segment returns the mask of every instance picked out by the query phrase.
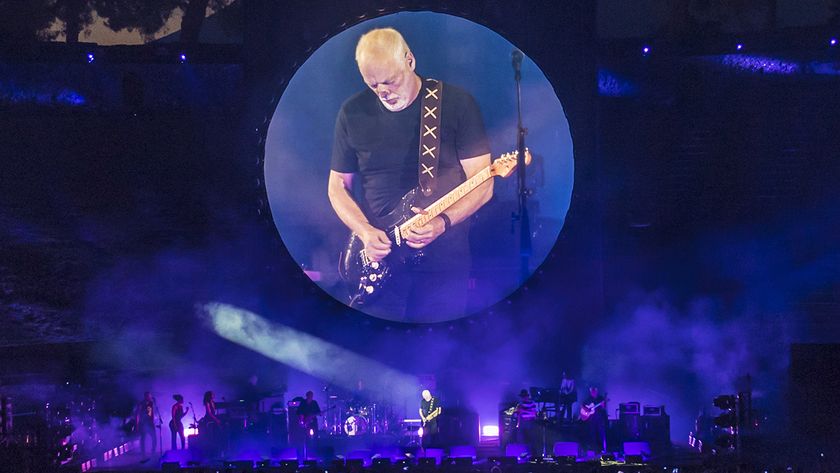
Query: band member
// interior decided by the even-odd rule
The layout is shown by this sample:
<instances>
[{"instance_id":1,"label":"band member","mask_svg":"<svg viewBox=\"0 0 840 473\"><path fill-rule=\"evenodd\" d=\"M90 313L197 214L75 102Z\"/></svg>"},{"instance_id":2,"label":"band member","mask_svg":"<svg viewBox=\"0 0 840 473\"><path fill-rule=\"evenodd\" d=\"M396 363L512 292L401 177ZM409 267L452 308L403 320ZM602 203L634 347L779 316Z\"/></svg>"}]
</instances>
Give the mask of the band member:
<instances>
[{"instance_id":1,"label":"band member","mask_svg":"<svg viewBox=\"0 0 840 473\"><path fill-rule=\"evenodd\" d=\"M369 89L348 98L337 115L327 196L339 218L363 243L367 257L374 261L382 260L394 249L386 233L376 226L376 219L395 209L404 194L418 186L421 104L427 85L416 71L416 60L401 34L392 28L373 29L361 37L356 47L356 61L362 78ZM467 219L492 197L493 182L488 180L422 227L410 229L404 237L405 245L414 249L423 249L424 257L416 264L402 265L375 300L365 304L365 312L392 319L411 320L456 315L465 311L468 274L470 269ZM461 88L447 83L442 88L440 138L436 169L427 170L436 183L436 192L416 204L417 212L490 164L490 150L480 111L473 97ZM354 199L353 184L357 177L361 182L361 195Z\"/></svg>"},{"instance_id":2,"label":"band member","mask_svg":"<svg viewBox=\"0 0 840 473\"><path fill-rule=\"evenodd\" d=\"M567 377L567 374L564 370L562 376L559 395L560 399L559 410L559 415L561 419L567 419L571 420L573 416L572 407L577 400L577 393L575 387L575 381L572 377Z\"/></svg>"},{"instance_id":3,"label":"band member","mask_svg":"<svg viewBox=\"0 0 840 473\"><path fill-rule=\"evenodd\" d=\"M147 435L151 440L151 452L155 452L157 448L157 437L155 433L155 401L150 392L146 391L143 398L136 406L135 409L135 424L140 437L141 452L143 457L147 459L146 440Z\"/></svg>"},{"instance_id":4,"label":"band member","mask_svg":"<svg viewBox=\"0 0 840 473\"><path fill-rule=\"evenodd\" d=\"M519 394L520 400L516 407L515 414L516 421L517 441L527 445L532 456L535 456L542 453L542 449L539 447L536 422L537 416L537 404L530 397L528 390L522 389Z\"/></svg>"},{"instance_id":5,"label":"band member","mask_svg":"<svg viewBox=\"0 0 840 473\"><path fill-rule=\"evenodd\" d=\"M217 415L217 410L215 400L215 395L213 391L206 391L203 397L203 402L205 411L205 415L199 420L199 433L202 438L202 443L207 447L207 453L212 455L218 453L220 449L221 433L221 429L222 423L220 419Z\"/></svg>"},{"instance_id":6,"label":"band member","mask_svg":"<svg viewBox=\"0 0 840 473\"><path fill-rule=\"evenodd\" d=\"M307 391L305 397L298 407L297 412L300 425L308 432L306 433L316 438L318 430L318 421L317 416L322 414L322 412L318 403L314 398L314 393L311 391Z\"/></svg>"},{"instance_id":7,"label":"band member","mask_svg":"<svg viewBox=\"0 0 840 473\"><path fill-rule=\"evenodd\" d=\"M438 443L437 440L439 432L438 419L442 411L440 404L437 398L433 397L429 390L424 390L420 393L422 398L420 404L419 412L422 422L423 435L422 438L422 444L423 448L435 447Z\"/></svg>"},{"instance_id":8,"label":"band member","mask_svg":"<svg viewBox=\"0 0 840 473\"><path fill-rule=\"evenodd\" d=\"M184 428L182 422L183 418L189 410L189 408L184 406L184 401L183 396L179 394L174 394L173 398L175 401L171 408L171 419L169 425L171 436L171 449L176 450L177 448L176 437L180 437L181 445L181 449L185 449L185 441Z\"/></svg>"},{"instance_id":9,"label":"band member","mask_svg":"<svg viewBox=\"0 0 840 473\"><path fill-rule=\"evenodd\" d=\"M582 402L580 414L581 418L587 426L590 446L594 451L606 452L606 435L607 415L606 404L607 400L605 396L600 395L597 387L591 386L588 394Z\"/></svg>"},{"instance_id":10,"label":"band member","mask_svg":"<svg viewBox=\"0 0 840 473\"><path fill-rule=\"evenodd\" d=\"M218 418L215 400L215 395L213 391L206 391L203 397L203 401L205 412L205 414L199 422L200 425L203 425L210 429L217 429L222 425L221 420Z\"/></svg>"}]
</instances>

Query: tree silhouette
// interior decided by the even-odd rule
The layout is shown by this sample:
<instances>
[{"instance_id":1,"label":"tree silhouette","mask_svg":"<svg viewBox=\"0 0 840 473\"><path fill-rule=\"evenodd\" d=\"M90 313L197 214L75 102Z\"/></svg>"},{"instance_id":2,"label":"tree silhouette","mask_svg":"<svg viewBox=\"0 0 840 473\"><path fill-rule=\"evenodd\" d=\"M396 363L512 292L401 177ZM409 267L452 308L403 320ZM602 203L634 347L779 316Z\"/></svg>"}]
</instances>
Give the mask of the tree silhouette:
<instances>
[{"instance_id":1,"label":"tree silhouette","mask_svg":"<svg viewBox=\"0 0 840 473\"><path fill-rule=\"evenodd\" d=\"M49 30L54 18L54 13L52 9L53 0L0 0L0 44L14 44L53 39L57 36L58 31Z\"/></svg>"},{"instance_id":2,"label":"tree silhouette","mask_svg":"<svg viewBox=\"0 0 840 473\"><path fill-rule=\"evenodd\" d=\"M184 12L181 22L181 43L197 43L207 8L217 11L233 3L235 0L93 0L94 7L100 17L105 18L105 24L114 31L125 29L132 31L136 29L147 40L160 31L178 8Z\"/></svg>"},{"instance_id":3,"label":"tree silhouette","mask_svg":"<svg viewBox=\"0 0 840 473\"><path fill-rule=\"evenodd\" d=\"M114 31L126 30L131 31L137 30L146 41L152 39L178 10L182 11L180 42L189 44L198 43L201 29L208 9L214 13L232 5L231 14L225 17L227 29L238 29L230 24L232 19L241 18L240 6L236 0L0 0L0 42L12 44L54 39L63 31L68 43L77 43L98 15L104 20L106 26Z\"/></svg>"},{"instance_id":4,"label":"tree silhouette","mask_svg":"<svg viewBox=\"0 0 840 473\"><path fill-rule=\"evenodd\" d=\"M176 9L181 7L184 2L183 0L94 0L93 4L99 16L105 20L106 26L115 31L125 30L132 31L137 30L147 40L162 29Z\"/></svg>"},{"instance_id":5,"label":"tree silhouette","mask_svg":"<svg viewBox=\"0 0 840 473\"><path fill-rule=\"evenodd\" d=\"M77 43L82 32L86 30L94 21L93 10L93 0L54 0L53 10L56 18L62 22L64 26L63 30L67 43Z\"/></svg>"}]
</instances>

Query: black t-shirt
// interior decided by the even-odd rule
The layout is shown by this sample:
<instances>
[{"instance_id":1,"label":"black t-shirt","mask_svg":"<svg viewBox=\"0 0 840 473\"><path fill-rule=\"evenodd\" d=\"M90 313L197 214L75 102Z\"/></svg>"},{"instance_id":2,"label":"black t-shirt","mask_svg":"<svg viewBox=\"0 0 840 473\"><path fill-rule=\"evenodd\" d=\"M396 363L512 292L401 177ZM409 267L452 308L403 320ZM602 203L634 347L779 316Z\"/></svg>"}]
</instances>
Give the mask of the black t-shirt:
<instances>
[{"instance_id":1,"label":"black t-shirt","mask_svg":"<svg viewBox=\"0 0 840 473\"><path fill-rule=\"evenodd\" d=\"M305 401L301 402L297 410L298 415L308 416L320 414L321 410L317 401L313 400L310 402Z\"/></svg>"},{"instance_id":2,"label":"black t-shirt","mask_svg":"<svg viewBox=\"0 0 840 473\"><path fill-rule=\"evenodd\" d=\"M154 424L154 401L148 401L144 399L138 403L137 410L139 417L139 422L142 423Z\"/></svg>"},{"instance_id":3,"label":"black t-shirt","mask_svg":"<svg viewBox=\"0 0 840 473\"><path fill-rule=\"evenodd\" d=\"M418 185L418 158L421 106L423 95L422 91L410 106L400 112L392 112L386 109L372 90L365 90L349 98L342 106L336 119L331 169L341 173L355 173L360 176L363 196L359 205L369 217L383 216L394 208L404 194ZM472 96L461 88L445 83L443 88L441 126L442 130L436 193L419 204L426 205L466 180L460 160L487 154L490 150L479 108Z\"/></svg>"},{"instance_id":4,"label":"black t-shirt","mask_svg":"<svg viewBox=\"0 0 840 473\"><path fill-rule=\"evenodd\" d=\"M420 407L423 413L423 417L428 417L432 412L440 406L437 398L433 397L428 401L424 400L426 399L421 399ZM426 422L429 423L436 422L437 417Z\"/></svg>"}]
</instances>

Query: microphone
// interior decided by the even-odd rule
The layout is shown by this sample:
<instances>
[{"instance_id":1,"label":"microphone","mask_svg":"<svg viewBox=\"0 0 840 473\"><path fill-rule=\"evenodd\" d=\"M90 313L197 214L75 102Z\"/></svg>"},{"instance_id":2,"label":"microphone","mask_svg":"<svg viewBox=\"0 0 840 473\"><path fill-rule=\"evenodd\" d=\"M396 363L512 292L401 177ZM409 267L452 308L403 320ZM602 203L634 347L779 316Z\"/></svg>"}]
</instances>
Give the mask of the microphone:
<instances>
[{"instance_id":1,"label":"microphone","mask_svg":"<svg viewBox=\"0 0 840 473\"><path fill-rule=\"evenodd\" d=\"M516 49L514 49L511 54L512 58L512 65L515 72L519 74L521 70L521 64L524 56L522 52Z\"/></svg>"}]
</instances>

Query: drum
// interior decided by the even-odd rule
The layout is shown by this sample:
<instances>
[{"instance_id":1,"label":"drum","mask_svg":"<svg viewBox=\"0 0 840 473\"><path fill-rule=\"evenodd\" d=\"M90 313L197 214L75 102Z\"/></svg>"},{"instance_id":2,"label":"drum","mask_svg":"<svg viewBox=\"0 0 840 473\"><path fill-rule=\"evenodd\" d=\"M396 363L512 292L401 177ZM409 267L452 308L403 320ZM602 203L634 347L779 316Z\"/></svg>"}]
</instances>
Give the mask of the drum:
<instances>
[{"instance_id":1,"label":"drum","mask_svg":"<svg viewBox=\"0 0 840 473\"><path fill-rule=\"evenodd\" d=\"M367 419L361 416L355 415L347 418L344 422L344 432L349 436L354 436L361 435L367 433L368 429L368 424Z\"/></svg>"}]
</instances>

